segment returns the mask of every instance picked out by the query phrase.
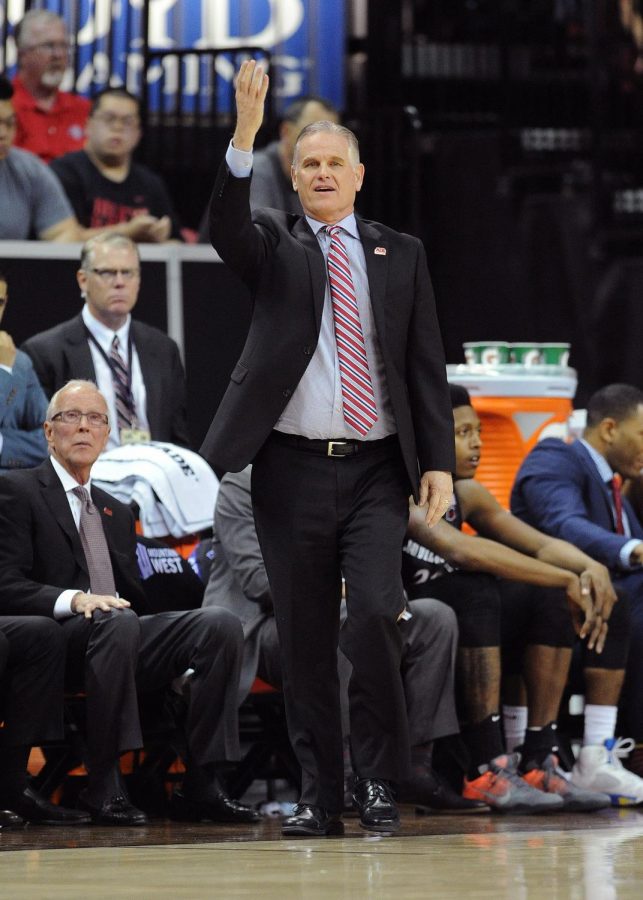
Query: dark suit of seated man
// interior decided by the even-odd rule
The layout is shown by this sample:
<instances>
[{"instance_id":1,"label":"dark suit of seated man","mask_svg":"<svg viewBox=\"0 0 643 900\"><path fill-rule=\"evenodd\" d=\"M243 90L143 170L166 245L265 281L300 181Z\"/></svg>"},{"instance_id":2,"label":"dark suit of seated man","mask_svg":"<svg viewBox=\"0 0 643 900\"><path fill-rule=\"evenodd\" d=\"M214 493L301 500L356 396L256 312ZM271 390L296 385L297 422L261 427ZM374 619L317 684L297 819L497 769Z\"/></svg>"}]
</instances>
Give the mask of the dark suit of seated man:
<instances>
[{"instance_id":1,"label":"dark suit of seated man","mask_svg":"<svg viewBox=\"0 0 643 900\"><path fill-rule=\"evenodd\" d=\"M545 532L568 541L609 568L616 591L621 595L620 605L629 604L631 616L629 654L620 706L625 715L625 724L637 744L626 765L639 777L628 779L629 792L638 804L643 802L643 705L641 698L643 683L643 528L632 506L616 487L613 480L636 479L643 467L643 393L638 387L613 383L597 391L588 402L586 427L581 439L569 444L557 439L546 439L537 444L523 462L517 474L511 496L511 508L516 515ZM626 756L628 745L611 740L582 749L579 761L590 778L614 763L622 770L620 758ZM612 726L616 720L616 705L612 709Z\"/></svg>"},{"instance_id":2,"label":"dark suit of seated man","mask_svg":"<svg viewBox=\"0 0 643 900\"><path fill-rule=\"evenodd\" d=\"M0 616L0 720L3 724L0 728L0 827L20 825L26 822L42 825L72 825L90 823L89 814L76 810L67 809L50 803L36 792L28 783L27 765L31 747L60 739L63 735L63 689L65 658L65 635L54 620L41 616Z\"/></svg>"},{"instance_id":3,"label":"dark suit of seated man","mask_svg":"<svg viewBox=\"0 0 643 900\"><path fill-rule=\"evenodd\" d=\"M22 348L31 358L42 387L49 398L71 379L88 379L97 383L107 402L111 425L107 448L117 446L135 436L189 446L186 417L185 374L176 343L161 331L131 318L140 287L140 260L137 245L124 235L104 234L89 239L83 247L77 279L85 305L79 315L27 340Z\"/></svg>"},{"instance_id":4,"label":"dark suit of seated man","mask_svg":"<svg viewBox=\"0 0 643 900\"><path fill-rule=\"evenodd\" d=\"M12 472L0 478L0 612L11 615L45 616L57 620L67 639L67 682L86 691L88 788L79 796L79 805L99 824L134 825L145 823L147 817L130 803L120 777L118 762L121 752L142 747L137 695L163 690L188 670L193 670L184 725L187 745L185 782L172 798L171 815L179 819L250 822L259 818L253 810L229 800L216 780L216 763L238 758L237 691L243 639L241 625L228 611L217 609L148 614L137 568L134 521L129 508L91 484L91 467L106 444L109 431L107 404L94 384L73 380L52 397L44 427L51 458L35 469Z\"/></svg>"}]
</instances>

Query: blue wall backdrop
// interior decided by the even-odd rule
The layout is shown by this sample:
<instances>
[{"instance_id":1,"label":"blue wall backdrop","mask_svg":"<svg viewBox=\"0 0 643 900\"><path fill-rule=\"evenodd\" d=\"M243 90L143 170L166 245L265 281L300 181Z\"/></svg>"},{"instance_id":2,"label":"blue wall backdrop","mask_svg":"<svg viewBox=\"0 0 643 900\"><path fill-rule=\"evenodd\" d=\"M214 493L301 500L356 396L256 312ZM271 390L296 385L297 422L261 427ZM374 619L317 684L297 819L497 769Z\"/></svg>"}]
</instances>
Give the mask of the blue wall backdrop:
<instances>
[{"instance_id":1,"label":"blue wall backdrop","mask_svg":"<svg viewBox=\"0 0 643 900\"><path fill-rule=\"evenodd\" d=\"M272 80L276 110L304 93L322 94L342 109L344 97L345 0L150 0L150 48L156 50L218 48L232 51L239 46L260 46L272 54ZM110 83L122 83L135 93L141 93L143 58L142 47L144 0L44 0L30 5L51 9L64 17L76 39L79 51L75 87L81 93L90 94ZM15 68L15 48L12 38L13 25L24 15L25 0L5 0L0 11L0 18L6 14L6 59L1 61L12 75ZM198 107L199 68L195 58L188 61L182 75L183 108ZM235 65L221 58L217 67L217 78L230 82ZM172 92L173 77L165 69L164 92ZM151 82L162 80L160 67L153 67L148 76ZM71 77L66 87L73 87Z\"/></svg>"}]
</instances>

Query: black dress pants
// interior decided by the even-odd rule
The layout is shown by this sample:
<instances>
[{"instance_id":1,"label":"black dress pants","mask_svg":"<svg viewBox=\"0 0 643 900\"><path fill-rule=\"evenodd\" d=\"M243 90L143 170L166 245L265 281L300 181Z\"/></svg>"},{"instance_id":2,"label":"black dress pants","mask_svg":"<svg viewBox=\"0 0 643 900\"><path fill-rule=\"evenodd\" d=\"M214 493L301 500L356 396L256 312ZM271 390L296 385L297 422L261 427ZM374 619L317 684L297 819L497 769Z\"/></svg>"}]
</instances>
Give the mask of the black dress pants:
<instances>
[{"instance_id":1,"label":"black dress pants","mask_svg":"<svg viewBox=\"0 0 643 900\"><path fill-rule=\"evenodd\" d=\"M151 693L168 687L174 678L192 668L185 728L190 761L202 766L224 760L236 760L239 755L237 701L239 672L243 649L243 632L239 620L227 610L213 607L185 612L167 612L138 618L132 610L119 610L108 613L95 612L91 621L78 615L62 621L62 629L68 638L68 684L86 690L88 769L98 774L110 770L122 752L142 747L137 694Z\"/></svg>"},{"instance_id":2,"label":"black dress pants","mask_svg":"<svg viewBox=\"0 0 643 900\"><path fill-rule=\"evenodd\" d=\"M63 693L65 650L65 639L58 623L51 619L39 616L0 616L0 719L4 719L4 727L0 729L0 747L23 747L63 738Z\"/></svg>"},{"instance_id":3,"label":"black dress pants","mask_svg":"<svg viewBox=\"0 0 643 900\"><path fill-rule=\"evenodd\" d=\"M273 436L266 442L252 465L252 496L256 527L271 588L283 666L283 688L291 742L302 768L302 802L340 812L343 806L342 736L337 658L338 643L353 667L349 688L351 745L354 767L358 776L400 780L408 774L410 759L408 728L400 665L403 642L396 621L404 606L401 572L401 550L408 519L408 480L397 440L378 442L347 458L329 457ZM346 583L347 618L339 631L342 575Z\"/></svg>"}]
</instances>

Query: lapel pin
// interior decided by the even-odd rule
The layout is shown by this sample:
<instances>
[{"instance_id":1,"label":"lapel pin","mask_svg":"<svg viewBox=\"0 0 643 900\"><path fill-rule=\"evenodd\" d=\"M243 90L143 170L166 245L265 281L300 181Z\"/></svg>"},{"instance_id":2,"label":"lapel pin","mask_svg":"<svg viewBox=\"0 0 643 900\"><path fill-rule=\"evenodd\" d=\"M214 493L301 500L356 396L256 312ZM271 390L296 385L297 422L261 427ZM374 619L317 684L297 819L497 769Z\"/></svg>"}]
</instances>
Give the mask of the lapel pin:
<instances>
[{"instance_id":1,"label":"lapel pin","mask_svg":"<svg viewBox=\"0 0 643 900\"><path fill-rule=\"evenodd\" d=\"M379 247L379 246L374 249L374 254L376 255L380 255L384 256L388 253L385 247Z\"/></svg>"},{"instance_id":2,"label":"lapel pin","mask_svg":"<svg viewBox=\"0 0 643 900\"><path fill-rule=\"evenodd\" d=\"M103 513L106 515L111 517L113 514L112 510L110 508L106 507L103 508Z\"/></svg>"}]
</instances>

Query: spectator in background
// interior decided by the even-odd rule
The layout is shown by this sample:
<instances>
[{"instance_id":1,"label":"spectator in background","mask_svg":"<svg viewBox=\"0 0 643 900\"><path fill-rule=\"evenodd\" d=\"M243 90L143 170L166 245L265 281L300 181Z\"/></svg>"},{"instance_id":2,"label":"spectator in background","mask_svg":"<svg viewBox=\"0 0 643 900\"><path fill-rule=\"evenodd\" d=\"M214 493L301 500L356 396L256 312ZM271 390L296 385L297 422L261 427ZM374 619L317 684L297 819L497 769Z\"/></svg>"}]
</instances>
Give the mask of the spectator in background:
<instances>
[{"instance_id":1,"label":"spectator in background","mask_svg":"<svg viewBox=\"0 0 643 900\"><path fill-rule=\"evenodd\" d=\"M34 371L30 358L16 347L10 334L0 329L0 470L35 466L46 458L47 448L42 427L46 416L47 400ZM8 283L5 274L0 270L0 324L3 318L8 300Z\"/></svg>"},{"instance_id":2,"label":"spectator in background","mask_svg":"<svg viewBox=\"0 0 643 900\"><path fill-rule=\"evenodd\" d=\"M12 100L13 88L7 78L0 74L0 209L4 212L0 219L0 240L17 240L36 239L66 242L80 242L100 233L119 233L141 242L156 242L167 237L170 223L149 214L138 214L128 221L96 228L83 228L76 218L60 182L48 166L31 153L13 146L17 125L17 119Z\"/></svg>"},{"instance_id":3,"label":"spectator in background","mask_svg":"<svg viewBox=\"0 0 643 900\"><path fill-rule=\"evenodd\" d=\"M74 241L80 239L79 227L60 183L47 166L31 153L12 146L16 134L17 118L12 101L13 89L10 82L0 74L0 210L0 240L22 240L32 238L56 241Z\"/></svg>"},{"instance_id":4,"label":"spectator in background","mask_svg":"<svg viewBox=\"0 0 643 900\"><path fill-rule=\"evenodd\" d=\"M52 169L60 179L78 220L83 227L96 228L126 222L139 215L152 215L157 220L153 230L154 240L180 239L180 227L167 190L161 178L145 166L134 161L133 154L141 138L140 100L123 88L109 88L97 95L93 102L86 128L86 141L83 149L65 155L52 163Z\"/></svg>"},{"instance_id":5,"label":"spectator in background","mask_svg":"<svg viewBox=\"0 0 643 900\"><path fill-rule=\"evenodd\" d=\"M161 331L130 317L137 300L140 286L140 261L137 245L123 235L105 234L91 239L83 246L77 279L85 305L79 315L27 340L23 348L31 358L45 393L50 397L70 379L88 379L97 383L108 403L111 426L108 447L150 439L175 443L184 446L189 446L186 418L185 375L176 343Z\"/></svg>"},{"instance_id":6,"label":"spectator in background","mask_svg":"<svg viewBox=\"0 0 643 900\"><path fill-rule=\"evenodd\" d=\"M320 97L310 95L299 98L286 108L279 129L279 138L254 154L252 180L250 190L250 204L252 209L267 207L277 209L300 215L302 211L298 193L293 188L291 170L296 140L302 128L320 119L339 123L339 113L330 102ZM199 231L199 241L205 243L210 242L206 209Z\"/></svg>"},{"instance_id":7,"label":"spectator in background","mask_svg":"<svg viewBox=\"0 0 643 900\"><path fill-rule=\"evenodd\" d=\"M47 10L32 10L17 24L14 35L18 51L18 75L14 78L15 106L18 124L15 146L36 153L46 164L59 155L82 148L84 139L84 127L90 108L89 101L83 97L59 90L69 64L69 39L64 21L59 15Z\"/></svg>"}]
</instances>

